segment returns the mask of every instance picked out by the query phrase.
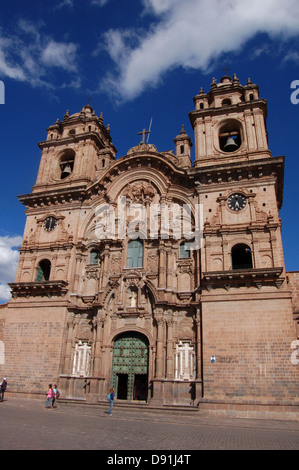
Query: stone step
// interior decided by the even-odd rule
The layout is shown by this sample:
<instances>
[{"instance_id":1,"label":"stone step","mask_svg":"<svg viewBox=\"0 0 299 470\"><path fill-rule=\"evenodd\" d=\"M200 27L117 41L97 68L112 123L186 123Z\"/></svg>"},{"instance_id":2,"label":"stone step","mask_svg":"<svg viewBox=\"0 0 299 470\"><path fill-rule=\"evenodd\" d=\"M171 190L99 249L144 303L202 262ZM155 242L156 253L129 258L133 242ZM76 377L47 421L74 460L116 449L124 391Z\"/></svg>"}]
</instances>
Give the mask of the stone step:
<instances>
[{"instance_id":1,"label":"stone step","mask_svg":"<svg viewBox=\"0 0 299 470\"><path fill-rule=\"evenodd\" d=\"M153 412L157 412L186 413L198 413L199 407L195 405L170 405L166 404L162 405L151 405L150 403L142 402L119 400L114 401L114 408L117 408L135 411L139 410ZM89 402L83 399L78 398L60 398L59 403L66 405L70 405L99 408L107 408L109 405L108 401Z\"/></svg>"}]
</instances>

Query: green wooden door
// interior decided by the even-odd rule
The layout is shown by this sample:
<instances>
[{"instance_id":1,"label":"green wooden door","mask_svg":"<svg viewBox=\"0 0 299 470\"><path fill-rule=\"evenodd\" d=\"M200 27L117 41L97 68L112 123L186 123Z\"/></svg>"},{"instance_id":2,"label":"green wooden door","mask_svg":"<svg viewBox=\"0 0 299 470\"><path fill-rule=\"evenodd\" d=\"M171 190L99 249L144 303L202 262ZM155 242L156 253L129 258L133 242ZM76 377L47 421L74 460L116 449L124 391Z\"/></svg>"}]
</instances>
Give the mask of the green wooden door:
<instances>
[{"instance_id":1,"label":"green wooden door","mask_svg":"<svg viewBox=\"0 0 299 470\"><path fill-rule=\"evenodd\" d=\"M136 332L128 332L118 337L114 342L112 372L112 384L116 391L116 396L118 399L133 400L147 400L148 382L148 341L145 336Z\"/></svg>"}]
</instances>

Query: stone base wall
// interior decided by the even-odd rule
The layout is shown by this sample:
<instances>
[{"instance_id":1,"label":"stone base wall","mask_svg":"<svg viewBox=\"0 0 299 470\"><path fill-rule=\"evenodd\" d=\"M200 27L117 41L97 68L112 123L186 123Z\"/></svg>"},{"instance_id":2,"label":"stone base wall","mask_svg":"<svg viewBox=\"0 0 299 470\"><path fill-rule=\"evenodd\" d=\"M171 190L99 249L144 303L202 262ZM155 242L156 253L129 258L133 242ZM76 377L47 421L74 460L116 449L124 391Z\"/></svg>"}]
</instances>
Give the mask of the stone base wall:
<instances>
[{"instance_id":1,"label":"stone base wall","mask_svg":"<svg viewBox=\"0 0 299 470\"><path fill-rule=\"evenodd\" d=\"M202 324L203 338L202 342L203 360L203 398L231 401L257 400L265 403L269 402L294 401L299 404L298 395L298 388L299 370L298 365L292 363L291 358L292 351L291 344L296 338L296 330L292 315L291 301L286 292L271 298L267 292L257 294L250 297L231 292L230 295L215 295L206 296L202 311Z\"/></svg>"},{"instance_id":2,"label":"stone base wall","mask_svg":"<svg viewBox=\"0 0 299 470\"><path fill-rule=\"evenodd\" d=\"M62 346L64 342L66 313L64 308L59 308L50 305L46 306L46 301L43 306L25 306L19 305L15 309L12 303L6 311L5 326L3 330L1 341L3 341L5 349L5 359L4 364L0 364L0 376L6 376L8 381L8 390L27 393L46 393L49 383L54 384L58 382L59 376L60 365L62 354Z\"/></svg>"}]
</instances>

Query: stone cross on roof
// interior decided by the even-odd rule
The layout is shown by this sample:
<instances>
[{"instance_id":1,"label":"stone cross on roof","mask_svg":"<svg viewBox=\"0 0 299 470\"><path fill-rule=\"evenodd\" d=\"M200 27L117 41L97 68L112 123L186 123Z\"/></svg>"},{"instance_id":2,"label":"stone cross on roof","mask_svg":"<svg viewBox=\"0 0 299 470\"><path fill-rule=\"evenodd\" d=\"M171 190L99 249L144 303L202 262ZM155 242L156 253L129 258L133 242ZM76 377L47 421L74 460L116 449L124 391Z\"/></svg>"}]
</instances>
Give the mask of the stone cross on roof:
<instances>
[{"instance_id":1,"label":"stone cross on roof","mask_svg":"<svg viewBox=\"0 0 299 470\"><path fill-rule=\"evenodd\" d=\"M150 134L150 130L146 131L144 128L143 131L136 134L138 135L142 135L142 139L141 143L144 144L145 142L145 134Z\"/></svg>"}]
</instances>

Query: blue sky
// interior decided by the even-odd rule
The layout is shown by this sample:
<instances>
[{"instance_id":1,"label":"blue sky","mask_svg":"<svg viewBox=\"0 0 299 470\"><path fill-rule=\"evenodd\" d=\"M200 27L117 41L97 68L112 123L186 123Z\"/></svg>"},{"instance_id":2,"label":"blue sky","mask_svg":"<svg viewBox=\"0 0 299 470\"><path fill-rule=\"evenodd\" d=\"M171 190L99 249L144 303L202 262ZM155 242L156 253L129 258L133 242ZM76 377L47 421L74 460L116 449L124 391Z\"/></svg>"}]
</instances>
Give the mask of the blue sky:
<instances>
[{"instance_id":1,"label":"blue sky","mask_svg":"<svg viewBox=\"0 0 299 470\"><path fill-rule=\"evenodd\" d=\"M269 146L273 156L285 155L284 203L281 212L286 270L298 270L298 140L299 104L291 103L291 95L299 97L291 87L292 82L299 79L299 0L188 0L55 0L51 2L14 0L14 2L5 2L0 11L0 79L5 85L5 104L0 104L1 208L0 241L0 302L8 301L9 297L7 282L13 281L18 258L17 247L21 242L25 221L24 209L16 195L30 193L36 179L40 158L38 143L46 138L46 128L63 117L67 109L72 113L78 112L89 100L98 116L102 111L105 124L110 124L112 138L119 158L140 141L138 132L152 124L150 140L161 151L174 149L173 140L183 125L194 142L193 132L189 123L188 113L194 109L193 98L202 87L208 93L213 76L220 80L225 65L230 74L236 73L241 83L246 84L248 77L260 87L260 96L268 100L268 118Z\"/></svg>"}]
</instances>

